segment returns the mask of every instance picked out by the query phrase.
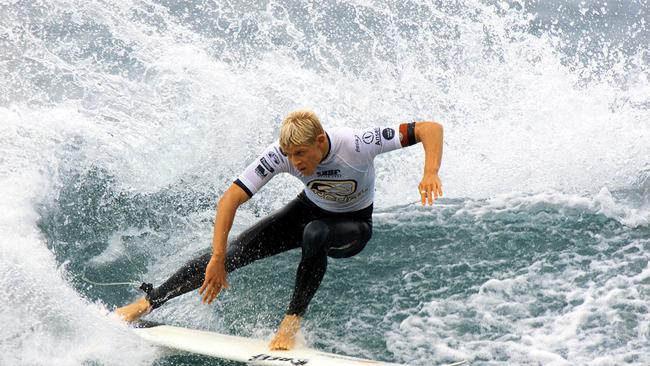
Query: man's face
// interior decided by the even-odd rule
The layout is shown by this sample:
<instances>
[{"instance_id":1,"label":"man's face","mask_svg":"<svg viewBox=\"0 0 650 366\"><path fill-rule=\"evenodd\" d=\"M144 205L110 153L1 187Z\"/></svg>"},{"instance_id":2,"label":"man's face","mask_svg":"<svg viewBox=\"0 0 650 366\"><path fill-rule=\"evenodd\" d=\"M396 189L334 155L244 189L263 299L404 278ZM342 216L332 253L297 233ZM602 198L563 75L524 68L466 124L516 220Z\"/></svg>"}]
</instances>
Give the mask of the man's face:
<instances>
[{"instance_id":1,"label":"man's face","mask_svg":"<svg viewBox=\"0 0 650 366\"><path fill-rule=\"evenodd\" d=\"M292 165L305 176L313 175L317 167L320 163L327 152L326 139L325 135L321 134L317 138L314 144L291 145L284 151Z\"/></svg>"}]
</instances>

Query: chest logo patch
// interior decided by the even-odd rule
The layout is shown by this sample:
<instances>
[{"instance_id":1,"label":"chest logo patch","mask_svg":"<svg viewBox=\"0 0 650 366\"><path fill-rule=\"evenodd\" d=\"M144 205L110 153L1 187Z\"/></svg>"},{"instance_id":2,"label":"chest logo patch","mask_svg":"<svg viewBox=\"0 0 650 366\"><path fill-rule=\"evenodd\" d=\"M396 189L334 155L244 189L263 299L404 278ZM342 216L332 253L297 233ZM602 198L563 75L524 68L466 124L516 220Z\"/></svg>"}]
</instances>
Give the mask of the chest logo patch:
<instances>
[{"instance_id":1,"label":"chest logo patch","mask_svg":"<svg viewBox=\"0 0 650 366\"><path fill-rule=\"evenodd\" d=\"M350 201L350 197L354 194L357 188L357 182L353 180L314 180L309 182L307 186L313 193L322 198L331 201L346 202Z\"/></svg>"}]
</instances>

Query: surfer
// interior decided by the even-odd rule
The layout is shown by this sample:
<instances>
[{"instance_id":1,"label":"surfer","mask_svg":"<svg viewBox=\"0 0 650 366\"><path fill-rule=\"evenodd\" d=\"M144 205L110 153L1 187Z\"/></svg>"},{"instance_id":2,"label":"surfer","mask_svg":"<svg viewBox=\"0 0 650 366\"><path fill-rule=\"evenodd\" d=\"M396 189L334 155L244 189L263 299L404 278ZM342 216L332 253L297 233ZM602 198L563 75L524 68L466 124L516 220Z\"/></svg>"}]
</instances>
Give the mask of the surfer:
<instances>
[{"instance_id":1,"label":"surfer","mask_svg":"<svg viewBox=\"0 0 650 366\"><path fill-rule=\"evenodd\" d=\"M371 238L375 175L373 161L376 155L422 142L425 152L424 173L418 187L422 205L430 204L442 194L442 185L438 175L442 154L443 127L435 122L413 122L396 125L363 129L337 128L326 132L315 114L308 110L299 110L290 113L282 122L279 140L269 146L249 165L220 198L217 208L211 252L190 261L158 287L145 283L140 287L147 295L126 306L116 309L116 313L126 321L132 322L173 298L198 288L203 302L211 304L223 288L228 288L227 274L254 261L296 248L301 248L302 256L298 268L292 297L286 312L270 345L271 350L287 350L292 348L303 317L326 272L328 258L348 258L361 252ZM295 176L304 183L305 189L285 206L262 219L229 243L228 236L238 207L248 200L274 176L284 172Z\"/></svg>"}]
</instances>

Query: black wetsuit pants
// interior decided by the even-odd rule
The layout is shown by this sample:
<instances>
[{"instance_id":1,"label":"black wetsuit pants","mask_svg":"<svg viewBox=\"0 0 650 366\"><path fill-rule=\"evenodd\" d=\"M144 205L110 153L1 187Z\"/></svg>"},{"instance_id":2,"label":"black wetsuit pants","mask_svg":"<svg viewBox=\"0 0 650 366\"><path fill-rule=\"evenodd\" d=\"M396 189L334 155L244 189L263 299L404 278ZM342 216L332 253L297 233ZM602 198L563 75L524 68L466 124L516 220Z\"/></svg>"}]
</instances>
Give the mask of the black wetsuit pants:
<instances>
[{"instance_id":1,"label":"black wetsuit pants","mask_svg":"<svg viewBox=\"0 0 650 366\"><path fill-rule=\"evenodd\" d=\"M304 315L308 305L318 288L326 270L328 257L339 258L351 257L361 252L371 237L372 229L372 205L364 209L348 213L332 213L318 207L306 198L306 194L302 193L284 207L270 214L239 235L235 240L229 243L225 264L228 273L260 259L281 253L294 248L302 247L302 257L298 267L294 290L287 314ZM206 267L211 257L211 253L207 253L188 262L159 287L155 288L149 284L143 284L141 288L147 293L147 299L153 308L157 308L170 299L196 289L201 286L204 280Z\"/></svg>"}]
</instances>

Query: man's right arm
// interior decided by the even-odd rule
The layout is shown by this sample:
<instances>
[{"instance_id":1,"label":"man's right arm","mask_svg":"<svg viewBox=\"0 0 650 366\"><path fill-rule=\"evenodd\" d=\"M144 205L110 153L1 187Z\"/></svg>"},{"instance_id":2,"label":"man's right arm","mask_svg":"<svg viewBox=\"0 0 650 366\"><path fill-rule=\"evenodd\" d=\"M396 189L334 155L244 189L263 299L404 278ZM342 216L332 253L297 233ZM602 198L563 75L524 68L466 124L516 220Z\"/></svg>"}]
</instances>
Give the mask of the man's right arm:
<instances>
[{"instance_id":1,"label":"man's right arm","mask_svg":"<svg viewBox=\"0 0 650 366\"><path fill-rule=\"evenodd\" d=\"M236 184L232 184L219 200L215 222L213 240L213 256L225 260L227 242L227 238L232 226L236 212L239 206L244 203L249 199L248 195L241 187Z\"/></svg>"},{"instance_id":2,"label":"man's right arm","mask_svg":"<svg viewBox=\"0 0 650 366\"><path fill-rule=\"evenodd\" d=\"M289 171L289 164L277 142L268 146L257 159L250 163L242 173L223 195L218 204L213 237L213 254L206 268L205 279L199 291L203 298L203 302L211 303L221 290L228 287L225 266L227 242L228 235L232 226L237 208L251 197L278 173Z\"/></svg>"},{"instance_id":3,"label":"man's right arm","mask_svg":"<svg viewBox=\"0 0 650 366\"><path fill-rule=\"evenodd\" d=\"M236 184L232 184L219 200L215 222L213 236L213 253L206 269L205 279L199 291L203 298L203 302L211 304L223 287L227 289L228 285L226 277L225 264L227 246L227 239L233 223L236 212L239 206L245 202L250 198L246 192L241 187Z\"/></svg>"}]
</instances>

